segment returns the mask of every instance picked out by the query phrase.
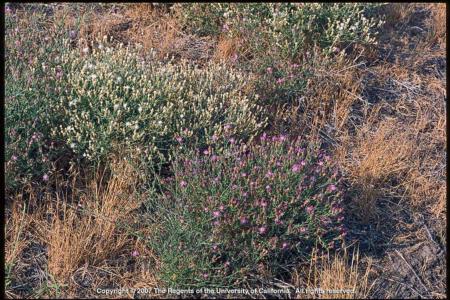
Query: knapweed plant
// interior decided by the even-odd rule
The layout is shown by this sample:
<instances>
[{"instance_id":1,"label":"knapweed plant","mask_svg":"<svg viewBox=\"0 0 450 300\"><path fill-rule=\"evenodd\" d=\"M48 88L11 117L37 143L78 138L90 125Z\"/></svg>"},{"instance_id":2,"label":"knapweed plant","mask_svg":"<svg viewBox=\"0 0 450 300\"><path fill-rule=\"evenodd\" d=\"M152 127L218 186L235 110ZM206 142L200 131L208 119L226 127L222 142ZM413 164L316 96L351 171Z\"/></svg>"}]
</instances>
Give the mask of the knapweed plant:
<instances>
[{"instance_id":1,"label":"knapweed plant","mask_svg":"<svg viewBox=\"0 0 450 300\"><path fill-rule=\"evenodd\" d=\"M65 87L62 69L57 66L61 63L58 58L71 49L63 46L63 38L65 33L60 25L55 23L53 27L49 27L47 18L41 9L36 8L32 16L25 18L18 13L6 12L5 17L5 26L6 30L5 39L5 164L6 186L7 193L21 189L27 186L40 184L44 187L51 176L53 168L52 164L61 154L63 147L59 148L59 142L51 137L51 130L58 125L61 119L59 113L51 109L53 104L60 96Z\"/></svg>"},{"instance_id":2,"label":"knapweed plant","mask_svg":"<svg viewBox=\"0 0 450 300\"><path fill-rule=\"evenodd\" d=\"M344 234L339 177L333 166L331 158L322 152L309 149L299 140L291 141L285 136L268 137L264 133L259 144L250 146L236 143L234 139L230 139L229 146L217 152L213 147L194 151L181 151L174 164L174 176L161 180L159 188L161 192L155 195L151 204L157 230L150 240L162 263L161 276L170 285L200 286L206 284L213 286L242 285L271 277L280 278L290 266L307 259L313 246L325 249L336 247Z\"/></svg>"}]
</instances>

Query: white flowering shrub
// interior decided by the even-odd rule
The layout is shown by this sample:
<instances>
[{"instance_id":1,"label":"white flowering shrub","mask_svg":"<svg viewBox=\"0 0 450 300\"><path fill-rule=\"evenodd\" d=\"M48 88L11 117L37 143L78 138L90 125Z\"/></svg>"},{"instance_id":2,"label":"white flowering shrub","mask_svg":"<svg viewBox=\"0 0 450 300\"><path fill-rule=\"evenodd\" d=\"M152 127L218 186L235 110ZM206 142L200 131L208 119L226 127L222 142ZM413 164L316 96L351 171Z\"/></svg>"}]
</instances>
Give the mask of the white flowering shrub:
<instances>
[{"instance_id":1,"label":"white flowering shrub","mask_svg":"<svg viewBox=\"0 0 450 300\"><path fill-rule=\"evenodd\" d=\"M173 143L204 145L216 142L225 134L238 140L251 138L265 123L262 110L256 103L258 95L244 95L242 91L246 85L246 79L241 73L231 70L220 64L209 64L200 68L185 62L175 64L158 62L153 52L146 58L141 58L131 49L122 47L114 49L101 44L81 55L76 51L63 55L61 61L69 88L66 95L62 95L55 104L54 111L63 111L64 120L59 127L54 128L53 134L62 136L74 152L90 160L100 159L118 146L133 149L150 159L158 157L167 158L168 150Z\"/></svg>"},{"instance_id":2,"label":"white flowering shrub","mask_svg":"<svg viewBox=\"0 0 450 300\"><path fill-rule=\"evenodd\" d=\"M377 30L383 22L381 18L373 16L373 11L379 4L343 3L277 3L242 3L238 4L216 3L179 4L175 6L186 29L200 35L212 35L221 33L231 36L242 36L249 40L252 50L261 50L266 54L269 46L275 52L280 52L283 56L293 58L310 44L317 44L323 48L325 52L330 52L335 47L351 43L372 44L376 43Z\"/></svg>"},{"instance_id":3,"label":"white flowering shrub","mask_svg":"<svg viewBox=\"0 0 450 300\"><path fill-rule=\"evenodd\" d=\"M256 85L262 96L262 103L269 104L288 104L302 95L307 84L309 77L315 68L310 59L312 52L327 56L344 55L355 45L371 46L377 43L378 30L383 23L382 11L377 9L381 4L340 3L190 3L174 5L173 10L180 20L183 30L191 34L214 36L220 36L220 40L240 41L234 49L233 60L237 67L257 74Z\"/></svg>"}]
</instances>

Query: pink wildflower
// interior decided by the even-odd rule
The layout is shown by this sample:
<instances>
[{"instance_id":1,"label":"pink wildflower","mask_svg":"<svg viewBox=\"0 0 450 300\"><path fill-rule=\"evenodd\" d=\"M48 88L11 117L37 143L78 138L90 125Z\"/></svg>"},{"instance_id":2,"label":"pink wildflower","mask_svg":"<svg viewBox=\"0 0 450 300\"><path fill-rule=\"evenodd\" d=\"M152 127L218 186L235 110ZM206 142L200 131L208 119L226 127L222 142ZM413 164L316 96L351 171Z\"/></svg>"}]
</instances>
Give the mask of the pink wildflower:
<instances>
[{"instance_id":1,"label":"pink wildflower","mask_svg":"<svg viewBox=\"0 0 450 300\"><path fill-rule=\"evenodd\" d=\"M267 208L267 204L268 205L266 200L262 199L259 204L260 204L260 206L265 208L266 206Z\"/></svg>"},{"instance_id":2,"label":"pink wildflower","mask_svg":"<svg viewBox=\"0 0 450 300\"><path fill-rule=\"evenodd\" d=\"M328 187L330 191L335 191L337 189L336 185L332 184Z\"/></svg>"},{"instance_id":3,"label":"pink wildflower","mask_svg":"<svg viewBox=\"0 0 450 300\"><path fill-rule=\"evenodd\" d=\"M134 257L135 257L139 256L139 252L136 250L134 250L131 255Z\"/></svg>"},{"instance_id":4,"label":"pink wildflower","mask_svg":"<svg viewBox=\"0 0 450 300\"><path fill-rule=\"evenodd\" d=\"M336 53L340 52L340 49L337 47L333 47L332 49L333 53L338 54Z\"/></svg>"},{"instance_id":5,"label":"pink wildflower","mask_svg":"<svg viewBox=\"0 0 450 300\"><path fill-rule=\"evenodd\" d=\"M277 82L275 83L280 84L284 83L285 79L286 78L280 78L275 81Z\"/></svg>"},{"instance_id":6,"label":"pink wildflower","mask_svg":"<svg viewBox=\"0 0 450 300\"><path fill-rule=\"evenodd\" d=\"M261 135L260 139L261 141L265 141L267 139L267 135L265 132Z\"/></svg>"},{"instance_id":7,"label":"pink wildflower","mask_svg":"<svg viewBox=\"0 0 450 300\"><path fill-rule=\"evenodd\" d=\"M267 227L266 226L262 226L258 228L258 230L259 234L263 235L266 234L267 230Z\"/></svg>"},{"instance_id":8,"label":"pink wildflower","mask_svg":"<svg viewBox=\"0 0 450 300\"><path fill-rule=\"evenodd\" d=\"M292 172L296 173L300 171L300 165L298 164L294 164L292 168Z\"/></svg>"}]
</instances>

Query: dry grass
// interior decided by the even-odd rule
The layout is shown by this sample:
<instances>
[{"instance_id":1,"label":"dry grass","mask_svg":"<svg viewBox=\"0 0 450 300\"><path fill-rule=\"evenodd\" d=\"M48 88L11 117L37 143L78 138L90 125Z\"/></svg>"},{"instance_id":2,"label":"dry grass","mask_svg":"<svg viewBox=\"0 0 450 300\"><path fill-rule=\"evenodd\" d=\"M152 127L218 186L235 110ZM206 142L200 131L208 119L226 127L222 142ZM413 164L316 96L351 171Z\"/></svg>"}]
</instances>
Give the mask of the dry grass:
<instances>
[{"instance_id":1,"label":"dry grass","mask_svg":"<svg viewBox=\"0 0 450 300\"><path fill-rule=\"evenodd\" d=\"M385 26L390 27L397 25L402 25L408 23L413 13L417 8L417 4L397 3L393 3L392 5L388 6L386 10L385 9L386 17L386 21Z\"/></svg>"},{"instance_id":2,"label":"dry grass","mask_svg":"<svg viewBox=\"0 0 450 300\"><path fill-rule=\"evenodd\" d=\"M31 222L26 213L26 208L18 202L15 202L9 214L11 215L6 218L5 231L6 242L5 263L8 265L14 264L17 259L22 251L27 245L25 234Z\"/></svg>"},{"instance_id":3,"label":"dry grass","mask_svg":"<svg viewBox=\"0 0 450 300\"><path fill-rule=\"evenodd\" d=\"M40 268L48 271L40 286L35 287L35 296L45 296L54 297L62 294L71 297L77 297L81 295L98 297L94 289L100 286L119 287L154 287L157 281L154 271L157 267L157 260L140 237L150 234L149 229L143 226L136 211L141 206L141 199L135 189L138 176L130 164L117 160L111 163L112 168L110 178L104 172L97 172L91 182L83 188L79 183L72 196L47 193L39 208L32 213L27 213L18 205L14 205L7 220L6 264L11 267L11 276L16 281L23 276L20 269L15 270L14 265L20 260L20 264L28 264L22 253L32 243L46 249L47 255ZM17 297L20 293L11 288L8 292L9 297ZM136 258L131 255L133 251L140 253ZM29 230L32 222L36 230Z\"/></svg>"},{"instance_id":4,"label":"dry grass","mask_svg":"<svg viewBox=\"0 0 450 300\"><path fill-rule=\"evenodd\" d=\"M324 142L334 144L337 137L351 127L354 121L350 117L354 118L353 111L353 106L360 102L360 92L362 88L361 74L358 68L358 64L352 59L340 56L332 58L326 58L321 55L319 50L311 51L311 56L307 64L314 66L313 76L308 80L304 95L297 102L276 111L275 123L278 131L288 131L295 135L302 135L314 144L320 144Z\"/></svg>"},{"instance_id":5,"label":"dry grass","mask_svg":"<svg viewBox=\"0 0 450 300\"><path fill-rule=\"evenodd\" d=\"M367 297L370 290L368 279L371 269L371 262L369 259L364 268L360 263L359 254L359 250L354 250L351 256L346 248L342 253L332 255L328 254L320 256L314 251L309 268L299 271L294 272L293 286L305 289L303 293L296 294L299 299L362 299ZM313 292L321 289L326 293Z\"/></svg>"},{"instance_id":6,"label":"dry grass","mask_svg":"<svg viewBox=\"0 0 450 300\"><path fill-rule=\"evenodd\" d=\"M428 7L431 11L431 17L427 21L429 29L430 28L427 39L429 41L430 45L437 44L443 49L447 48L446 47L446 5L445 3L434 3L429 5Z\"/></svg>"},{"instance_id":7,"label":"dry grass","mask_svg":"<svg viewBox=\"0 0 450 300\"><path fill-rule=\"evenodd\" d=\"M239 39L235 38L228 38L224 36L223 36L219 39L214 55L214 59L219 62L223 60L229 60L236 53L238 53L239 49Z\"/></svg>"},{"instance_id":8,"label":"dry grass","mask_svg":"<svg viewBox=\"0 0 450 300\"><path fill-rule=\"evenodd\" d=\"M337 149L338 156L342 167L349 179L352 188L356 191L356 195L353 199L354 207L356 211L355 215L361 217L366 223L378 214L376 202L382 197L386 197L396 194L398 186L397 180L401 180L410 166L410 157L414 155L414 144L405 128L401 125L392 120L385 120L375 129L373 123L367 123L357 131L356 136L352 137L348 137L341 148Z\"/></svg>"},{"instance_id":9,"label":"dry grass","mask_svg":"<svg viewBox=\"0 0 450 300\"><path fill-rule=\"evenodd\" d=\"M11 280L10 276L14 273L14 268L19 261L21 255L29 244L26 234L32 221L26 213L26 207L16 202L12 205L12 209L7 214L5 228L5 267L6 271L5 286L5 292L7 296L15 298L16 296L11 288Z\"/></svg>"},{"instance_id":10,"label":"dry grass","mask_svg":"<svg viewBox=\"0 0 450 300\"><path fill-rule=\"evenodd\" d=\"M132 41L142 44L144 49L148 50L151 49L157 49L160 56L162 58L168 54L173 46L172 46L180 35L180 31L174 19L164 14L161 14L160 11L147 4L133 4L126 7L125 14L129 19L133 20L134 25L132 29L127 32Z\"/></svg>"},{"instance_id":11,"label":"dry grass","mask_svg":"<svg viewBox=\"0 0 450 300\"><path fill-rule=\"evenodd\" d=\"M418 154L407 177L410 184L410 193L413 206L418 207L422 202L432 206L439 216L446 212L442 209L446 206L444 202L435 200L445 198L445 155L441 155L446 151L446 142L445 129L446 123L443 104L441 107L423 100L417 110L417 116L415 121L412 125L412 129L414 136L414 140L417 141ZM432 203L425 199L433 199Z\"/></svg>"},{"instance_id":12,"label":"dry grass","mask_svg":"<svg viewBox=\"0 0 450 300\"><path fill-rule=\"evenodd\" d=\"M58 282L68 282L72 274L84 264L95 265L110 257L116 256L122 252L133 242L121 226L130 222L131 212L140 205L139 200L133 190L133 183L130 179L134 177L129 166L122 164L114 165L113 176L102 191L96 179L92 184L88 193L80 196L80 200L78 208L70 206L62 199L57 198L52 212L53 218L46 234L48 245L48 265L49 271Z\"/></svg>"},{"instance_id":13,"label":"dry grass","mask_svg":"<svg viewBox=\"0 0 450 300\"><path fill-rule=\"evenodd\" d=\"M415 5L395 4L391 7L392 27L386 26L384 33L384 41L381 59L360 73L363 80L360 97L365 100L360 107L352 112L351 119L357 121L353 128L345 126L336 139L335 150L337 161L346 174L351 191L349 209L353 210L352 216L364 222L356 230L358 237L369 239L368 248L377 256L379 286L374 297L406 297L442 295L445 274L434 275L429 266L441 264L445 247L446 209L446 136L445 131L446 125L445 102L446 97L445 48L441 40L433 38L440 35L438 27L445 23L444 5ZM401 263L393 264L391 256L395 247L402 247L401 253L405 258ZM371 238L381 241L378 245L371 242ZM405 9L392 9L399 6Z\"/></svg>"}]
</instances>

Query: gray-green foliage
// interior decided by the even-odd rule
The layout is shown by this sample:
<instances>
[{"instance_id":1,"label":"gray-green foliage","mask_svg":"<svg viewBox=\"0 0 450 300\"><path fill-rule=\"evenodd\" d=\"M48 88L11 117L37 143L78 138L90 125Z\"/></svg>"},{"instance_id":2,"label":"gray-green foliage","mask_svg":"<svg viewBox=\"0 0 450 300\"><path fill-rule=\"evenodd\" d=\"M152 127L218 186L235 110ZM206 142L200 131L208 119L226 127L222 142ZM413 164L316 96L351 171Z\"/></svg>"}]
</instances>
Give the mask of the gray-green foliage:
<instances>
[{"instance_id":1,"label":"gray-green foliage","mask_svg":"<svg viewBox=\"0 0 450 300\"><path fill-rule=\"evenodd\" d=\"M6 32L5 37L5 165L7 191L23 188L31 183L39 182L44 176L48 176L52 169L52 162L63 148L56 149L57 141L50 138L50 131L52 127L57 125L60 120L59 115L52 112L51 103L59 97L64 85L55 72L56 58L69 49L63 47L62 40L63 32L59 23L53 24L54 28L49 27L45 14L37 8L33 15L26 20L26 25L23 24L24 20L17 14L7 13L5 17Z\"/></svg>"},{"instance_id":2,"label":"gray-green foliage","mask_svg":"<svg viewBox=\"0 0 450 300\"><path fill-rule=\"evenodd\" d=\"M224 33L230 36L241 36L246 39L255 51L261 50L265 54L269 49L284 56L292 58L309 46L316 44L323 48L325 52L330 52L333 47L343 44L355 43L370 44L376 43L375 37L377 33L377 29L382 23L382 19L370 15L379 4L343 3L277 3L245 3L236 4L218 3L188 4L178 4L179 14L184 25L188 30L200 35L207 35Z\"/></svg>"},{"instance_id":3,"label":"gray-green foliage","mask_svg":"<svg viewBox=\"0 0 450 300\"><path fill-rule=\"evenodd\" d=\"M61 64L65 66L66 80L70 88L67 94L61 97L55 105L55 110L64 112L65 121L59 128L55 128L54 135L61 134L75 152L89 159L100 159L110 152L114 145L136 150L138 154L144 154L149 158L161 157L176 139L183 139L186 143L193 142L202 145L212 142L212 137L222 137L226 127L231 135L239 139L251 138L264 124L263 111L256 103L257 95L244 95L242 91L247 83L245 78L241 73L231 70L220 64L209 64L201 68L185 62L176 64L158 62L152 53L145 59L138 56L133 49L123 47L116 49L110 48L101 43L93 51L81 55L77 52L72 52L61 57Z\"/></svg>"}]
</instances>

